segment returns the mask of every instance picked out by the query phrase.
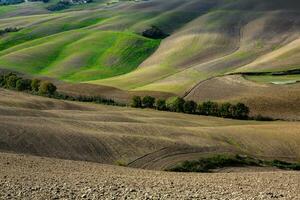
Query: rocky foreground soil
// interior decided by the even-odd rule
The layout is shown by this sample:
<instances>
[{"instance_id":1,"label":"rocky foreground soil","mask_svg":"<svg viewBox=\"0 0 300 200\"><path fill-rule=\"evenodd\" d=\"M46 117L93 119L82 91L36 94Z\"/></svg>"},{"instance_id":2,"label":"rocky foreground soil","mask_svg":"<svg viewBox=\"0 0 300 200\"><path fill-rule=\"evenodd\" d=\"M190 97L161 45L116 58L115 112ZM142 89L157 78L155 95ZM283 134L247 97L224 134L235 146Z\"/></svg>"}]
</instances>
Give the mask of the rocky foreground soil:
<instances>
[{"instance_id":1,"label":"rocky foreground soil","mask_svg":"<svg viewBox=\"0 0 300 200\"><path fill-rule=\"evenodd\" d=\"M113 166L105 165L94 163L72 161L4 153L0 153L0 199L243 199L247 200L254 199L300 199L300 172L279 171L261 172L243 172L203 174L189 173L174 173L155 171L151 171Z\"/></svg>"}]
</instances>

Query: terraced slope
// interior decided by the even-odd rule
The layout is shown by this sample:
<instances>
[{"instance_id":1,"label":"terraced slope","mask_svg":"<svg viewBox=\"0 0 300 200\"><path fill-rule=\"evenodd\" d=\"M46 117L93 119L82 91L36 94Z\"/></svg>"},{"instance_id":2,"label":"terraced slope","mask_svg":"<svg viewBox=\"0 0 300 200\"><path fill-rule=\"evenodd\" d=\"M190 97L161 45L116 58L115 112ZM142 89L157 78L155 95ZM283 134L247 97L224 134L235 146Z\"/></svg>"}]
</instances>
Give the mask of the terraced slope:
<instances>
[{"instance_id":1,"label":"terraced slope","mask_svg":"<svg viewBox=\"0 0 300 200\"><path fill-rule=\"evenodd\" d=\"M97 105L93 104L68 102L40 97L0 89L0 151L76 160L81 160L112 164L123 164L135 167L151 169L163 169L174 165L181 161L197 159L202 156L219 153L237 153L246 154L265 159L275 159L294 161L299 161L300 157L300 122L266 122L242 121L155 111Z\"/></svg>"}]
</instances>

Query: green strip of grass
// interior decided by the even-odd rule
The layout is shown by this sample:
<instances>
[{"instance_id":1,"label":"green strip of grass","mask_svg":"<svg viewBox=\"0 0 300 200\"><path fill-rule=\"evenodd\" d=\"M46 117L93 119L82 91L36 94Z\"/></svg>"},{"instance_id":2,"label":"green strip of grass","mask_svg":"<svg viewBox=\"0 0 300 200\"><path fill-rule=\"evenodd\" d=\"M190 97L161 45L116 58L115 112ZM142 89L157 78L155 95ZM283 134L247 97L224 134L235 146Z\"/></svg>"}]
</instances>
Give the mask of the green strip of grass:
<instances>
[{"instance_id":1,"label":"green strip of grass","mask_svg":"<svg viewBox=\"0 0 300 200\"><path fill-rule=\"evenodd\" d=\"M182 172L213 172L214 169L219 169L227 167L246 167L251 166L266 167L268 166L275 167L286 170L300 170L300 163L291 163L283 161L276 160L270 161L266 161L246 156L234 155L236 156L228 155L217 155L215 156L192 161L186 161L174 167L167 170L167 171Z\"/></svg>"}]
</instances>

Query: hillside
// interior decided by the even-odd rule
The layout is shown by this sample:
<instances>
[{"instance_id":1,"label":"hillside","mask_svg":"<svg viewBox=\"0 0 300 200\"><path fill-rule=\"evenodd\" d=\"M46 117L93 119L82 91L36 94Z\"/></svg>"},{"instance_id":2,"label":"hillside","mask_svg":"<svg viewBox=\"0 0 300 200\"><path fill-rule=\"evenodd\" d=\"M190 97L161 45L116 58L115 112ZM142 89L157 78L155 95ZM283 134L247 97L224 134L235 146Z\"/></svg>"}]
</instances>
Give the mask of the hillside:
<instances>
[{"instance_id":1,"label":"hillside","mask_svg":"<svg viewBox=\"0 0 300 200\"><path fill-rule=\"evenodd\" d=\"M232 90L234 94L229 100L246 102L252 107L253 113L265 114L278 118L296 120L299 115L298 109L294 110L289 109L281 103L272 102L274 91L285 90L279 98L288 104L292 104L296 107L300 106L299 102L294 96L299 96L299 86L300 76L298 72L289 76L289 70L299 69L300 63L299 53L300 11L300 3L296 0L290 0L283 2L279 0L274 1L244 0L233 1L223 0L176 0L122 1L118 2L98 0L84 4L74 4L65 9L58 11L49 11L49 6L54 5L58 2L51 0L47 3L39 2L30 2L0 7L0 31L9 28L18 28L17 31L4 33L0 37L0 69L17 71L31 76L48 77L69 83L84 84L79 86L80 90L87 86L87 91L101 93L107 97L114 97L128 102L132 94L151 94L163 97L177 95L198 101L205 99L224 101L211 95L205 96L200 92L208 93L202 83L221 76L226 80L231 78L226 75L237 74L249 74L254 73L260 76L242 76L244 84L249 84L246 88L255 85L259 88L265 87L264 91L251 89L251 95L245 95L240 86L239 93L235 91L237 86L223 82L230 94ZM148 30L155 25L165 34L170 35L166 38L153 39L142 36L143 31ZM261 112L261 107L267 104L269 108L268 112ZM279 77L265 73L285 73ZM276 108L287 114L282 115ZM215 92L222 91L218 87ZM63 90L70 87L62 86ZM76 92L72 86L72 91L66 92Z\"/></svg>"},{"instance_id":2,"label":"hillside","mask_svg":"<svg viewBox=\"0 0 300 200\"><path fill-rule=\"evenodd\" d=\"M127 165L133 167L162 170L175 165L182 161L197 159L204 156L221 153L244 154L263 159L278 159L296 162L300 160L300 131L300 122L284 122L280 121L270 122L242 121L210 117L157 111L107 106L85 103L79 103L57 100L16 92L1 89L0 108L0 151L66 159L97 162L102 163Z\"/></svg>"}]
</instances>

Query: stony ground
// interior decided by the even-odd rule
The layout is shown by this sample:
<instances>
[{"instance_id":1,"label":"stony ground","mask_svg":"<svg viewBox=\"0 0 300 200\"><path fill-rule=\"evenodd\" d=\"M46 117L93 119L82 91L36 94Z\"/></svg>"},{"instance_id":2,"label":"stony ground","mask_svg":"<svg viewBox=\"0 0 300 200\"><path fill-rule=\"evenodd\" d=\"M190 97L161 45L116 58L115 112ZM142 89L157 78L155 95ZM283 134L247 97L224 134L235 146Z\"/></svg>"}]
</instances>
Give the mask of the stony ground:
<instances>
[{"instance_id":1,"label":"stony ground","mask_svg":"<svg viewBox=\"0 0 300 200\"><path fill-rule=\"evenodd\" d=\"M29 156L1 153L0 156L0 199L248 199L300 199L300 173L296 172L279 171L265 172L244 172L222 173L206 174L184 173L173 173L135 169L91 163L62 160Z\"/></svg>"}]
</instances>

